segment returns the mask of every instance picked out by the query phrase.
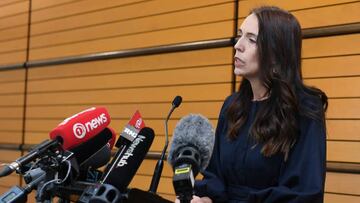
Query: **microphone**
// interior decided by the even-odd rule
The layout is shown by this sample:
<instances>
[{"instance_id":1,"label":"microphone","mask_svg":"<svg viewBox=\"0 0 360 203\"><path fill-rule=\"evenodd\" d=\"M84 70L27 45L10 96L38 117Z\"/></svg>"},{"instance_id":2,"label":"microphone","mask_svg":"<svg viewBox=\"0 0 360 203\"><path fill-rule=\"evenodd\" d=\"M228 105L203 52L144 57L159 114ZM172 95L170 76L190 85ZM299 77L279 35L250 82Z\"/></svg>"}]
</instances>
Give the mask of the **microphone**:
<instances>
[{"instance_id":1,"label":"microphone","mask_svg":"<svg viewBox=\"0 0 360 203\"><path fill-rule=\"evenodd\" d=\"M168 121L171 115L175 108L176 108L180 105L182 101L182 97L180 96L176 96L173 101L172 103L172 107L166 119L165 120L165 138L166 138L164 147L162 151L161 156L156 165L154 171L150 186L149 191L149 192L154 193L156 193L160 178L162 173L163 167L163 160L165 159L165 155L168 145Z\"/></svg>"},{"instance_id":2,"label":"microphone","mask_svg":"<svg viewBox=\"0 0 360 203\"><path fill-rule=\"evenodd\" d=\"M109 142L100 149L95 153L93 154L86 160L80 164L80 168L82 168L86 169L91 168L95 169L99 168L103 166L109 162L111 158L111 151L114 145L115 140L116 138L116 134L114 130L108 127L106 128L109 130L110 130L112 136Z\"/></svg>"},{"instance_id":3,"label":"microphone","mask_svg":"<svg viewBox=\"0 0 360 203\"><path fill-rule=\"evenodd\" d=\"M198 114L191 114L184 117L177 123L173 134L173 138L168 157L168 161L172 166L174 171L173 184L175 191L181 202L190 202L193 194L194 178L198 173L200 171L204 171L209 163L214 145L215 137L214 131L208 119Z\"/></svg>"},{"instance_id":4,"label":"microphone","mask_svg":"<svg viewBox=\"0 0 360 203\"><path fill-rule=\"evenodd\" d=\"M123 199L123 195L126 191L127 187L131 181L143 160L151 145L153 141L154 137L154 132L151 128L145 127L140 130L140 131L129 147L124 145L120 148L123 152L116 154L112 162L108 167L109 169L106 175L100 180L100 184L90 187L86 188L84 192L81 196L78 202L82 203L89 202L109 202L109 194L111 194L112 199ZM114 202L115 200L110 201Z\"/></svg>"},{"instance_id":5,"label":"microphone","mask_svg":"<svg viewBox=\"0 0 360 203\"><path fill-rule=\"evenodd\" d=\"M128 123L125 127L123 131L120 135L120 137L117 141L115 145L118 149L118 150L114 156L110 164L109 163L104 171L104 174L102 178L103 179L105 179L109 174L113 168L116 164L115 163L119 157L123 156L123 154L137 136L140 130L144 127L145 127L145 124L138 110L137 110L132 117Z\"/></svg>"},{"instance_id":6,"label":"microphone","mask_svg":"<svg viewBox=\"0 0 360 203\"><path fill-rule=\"evenodd\" d=\"M79 166L87 165L91 166L92 164L97 165L101 165L103 161L104 160L95 160L94 157L95 156L102 151L103 148L108 148L108 150L103 150L106 151L110 151L110 156L101 158L104 159L110 159L111 155L111 151L109 142L113 139L113 135L112 131L108 128L105 128L105 129L95 136L82 143L77 146L70 149L68 150L73 153L74 153L75 158Z\"/></svg>"},{"instance_id":7,"label":"microphone","mask_svg":"<svg viewBox=\"0 0 360 203\"><path fill-rule=\"evenodd\" d=\"M95 153L93 154L84 161L81 163L79 165L80 174L79 175L78 180L84 180L88 182L92 182L94 183L98 182L103 174L101 171L97 170L99 168L105 165L110 161L111 157L111 151L114 145L114 144L116 137L114 130L108 127L109 130L111 131L112 137L108 143L102 147Z\"/></svg>"},{"instance_id":8,"label":"microphone","mask_svg":"<svg viewBox=\"0 0 360 203\"><path fill-rule=\"evenodd\" d=\"M115 157L116 159L111 167L111 169L108 173L99 183L105 184L109 184L114 186L122 193L126 191L127 187L138 169L149 149L153 141L155 135L153 129L147 127L143 127L140 131L137 136L126 150L121 156Z\"/></svg>"},{"instance_id":9,"label":"microphone","mask_svg":"<svg viewBox=\"0 0 360 203\"><path fill-rule=\"evenodd\" d=\"M47 151L56 149L60 147L65 150L73 148L81 143L83 143L101 132L110 122L110 117L108 113L105 108L98 108L92 107L70 117L66 119L50 132L50 136L51 140L46 140L38 145L27 154L21 157L15 161L4 167L3 171L0 172L0 177L6 176L12 173L13 171L18 170L23 166L31 162L36 159Z\"/></svg>"},{"instance_id":10,"label":"microphone","mask_svg":"<svg viewBox=\"0 0 360 203\"><path fill-rule=\"evenodd\" d=\"M68 149L86 141L96 135L100 133L104 128L108 126L111 120L109 115L106 109L102 107L92 107L74 115L66 119L50 132L50 138L55 140L58 136L62 138L62 146L64 149Z\"/></svg>"}]
</instances>

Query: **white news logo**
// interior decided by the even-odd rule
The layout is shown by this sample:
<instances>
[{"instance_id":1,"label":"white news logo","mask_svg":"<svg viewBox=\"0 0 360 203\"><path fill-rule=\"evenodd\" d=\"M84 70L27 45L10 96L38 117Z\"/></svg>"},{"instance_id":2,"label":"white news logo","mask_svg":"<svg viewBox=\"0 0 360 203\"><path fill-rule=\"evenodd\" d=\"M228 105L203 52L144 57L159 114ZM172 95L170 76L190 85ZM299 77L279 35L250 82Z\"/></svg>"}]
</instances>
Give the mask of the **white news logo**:
<instances>
[{"instance_id":1,"label":"white news logo","mask_svg":"<svg viewBox=\"0 0 360 203\"><path fill-rule=\"evenodd\" d=\"M124 133L129 135L134 138L136 138L137 134L137 132L135 132L132 130L126 127L125 126Z\"/></svg>"},{"instance_id":2,"label":"white news logo","mask_svg":"<svg viewBox=\"0 0 360 203\"><path fill-rule=\"evenodd\" d=\"M74 124L73 127L73 132L76 138L81 139L85 137L86 133L91 131L97 128L104 123L107 122L107 118L105 114L105 112L98 117L95 118L90 121L85 123L86 124L78 123Z\"/></svg>"},{"instance_id":3,"label":"white news logo","mask_svg":"<svg viewBox=\"0 0 360 203\"><path fill-rule=\"evenodd\" d=\"M141 135L139 135L130 146L125 153L121 158L116 167L122 167L128 164L128 162L127 162L129 158L133 156L133 153L138 145L145 140L145 136Z\"/></svg>"}]
</instances>

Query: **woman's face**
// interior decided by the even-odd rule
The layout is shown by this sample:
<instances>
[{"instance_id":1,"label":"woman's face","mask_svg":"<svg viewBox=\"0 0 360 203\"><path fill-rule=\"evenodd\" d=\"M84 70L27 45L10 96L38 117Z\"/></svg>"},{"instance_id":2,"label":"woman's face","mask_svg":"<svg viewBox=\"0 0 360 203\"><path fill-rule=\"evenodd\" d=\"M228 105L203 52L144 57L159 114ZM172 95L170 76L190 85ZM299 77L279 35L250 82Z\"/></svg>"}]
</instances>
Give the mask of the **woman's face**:
<instances>
[{"instance_id":1,"label":"woman's face","mask_svg":"<svg viewBox=\"0 0 360 203\"><path fill-rule=\"evenodd\" d=\"M251 14L244 20L238 32L238 40L234 47L236 51L235 56L235 67L234 71L235 75L242 76L249 80L254 78L258 78L259 72L259 61L257 47L257 38L259 29L258 26L258 22L257 18L255 14Z\"/></svg>"}]
</instances>

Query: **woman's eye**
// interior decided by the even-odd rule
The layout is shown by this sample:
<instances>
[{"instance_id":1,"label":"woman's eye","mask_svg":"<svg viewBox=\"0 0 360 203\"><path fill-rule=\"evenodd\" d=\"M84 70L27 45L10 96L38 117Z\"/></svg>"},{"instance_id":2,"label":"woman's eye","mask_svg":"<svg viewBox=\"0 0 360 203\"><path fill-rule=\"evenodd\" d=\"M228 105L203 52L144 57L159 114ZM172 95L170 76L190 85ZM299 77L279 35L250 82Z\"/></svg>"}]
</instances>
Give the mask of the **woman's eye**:
<instances>
[{"instance_id":1,"label":"woman's eye","mask_svg":"<svg viewBox=\"0 0 360 203\"><path fill-rule=\"evenodd\" d=\"M250 38L250 40L249 38L250 42L255 43L257 42L256 39Z\"/></svg>"}]
</instances>

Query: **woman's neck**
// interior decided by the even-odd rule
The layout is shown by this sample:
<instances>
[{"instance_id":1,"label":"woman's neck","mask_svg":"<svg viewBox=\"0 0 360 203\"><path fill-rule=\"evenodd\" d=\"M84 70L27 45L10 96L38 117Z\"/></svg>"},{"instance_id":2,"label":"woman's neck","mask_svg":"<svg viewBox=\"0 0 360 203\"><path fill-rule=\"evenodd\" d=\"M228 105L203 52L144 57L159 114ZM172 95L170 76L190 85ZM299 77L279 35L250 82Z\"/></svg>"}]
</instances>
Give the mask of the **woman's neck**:
<instances>
[{"instance_id":1,"label":"woman's neck","mask_svg":"<svg viewBox=\"0 0 360 203\"><path fill-rule=\"evenodd\" d=\"M253 101L261 101L267 99L269 96L269 92L267 88L265 87L261 81L257 79L252 79L254 80L249 80L250 82L253 94Z\"/></svg>"}]
</instances>

